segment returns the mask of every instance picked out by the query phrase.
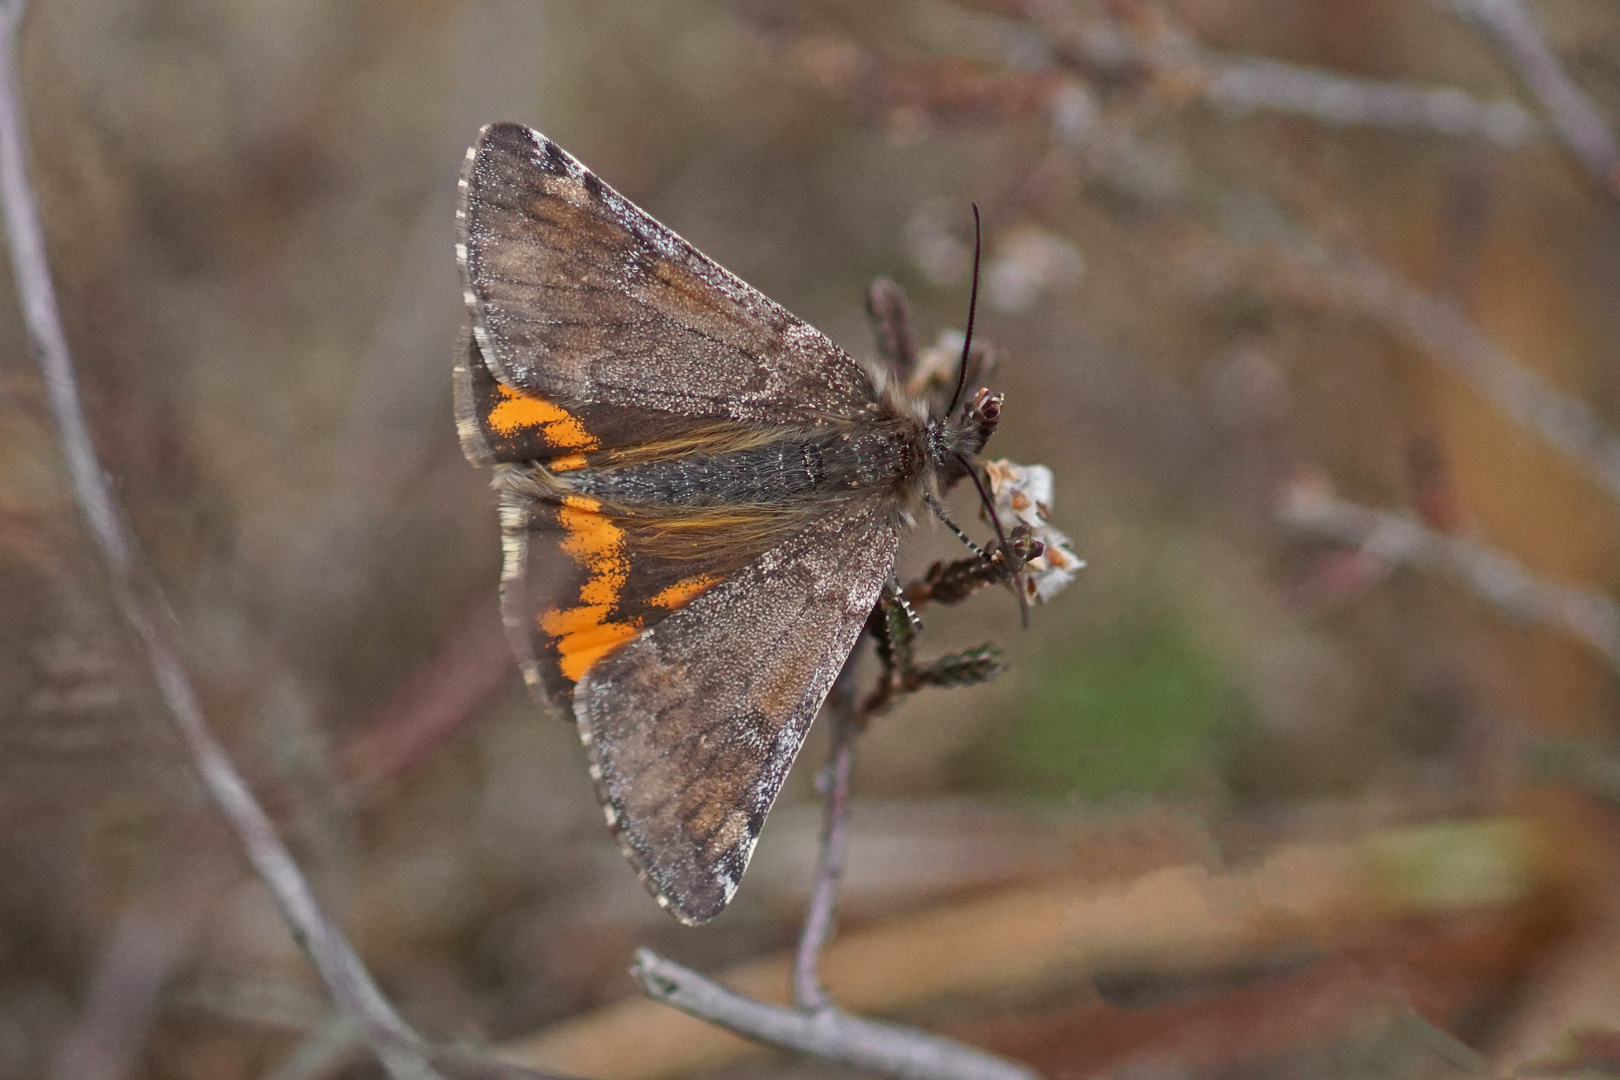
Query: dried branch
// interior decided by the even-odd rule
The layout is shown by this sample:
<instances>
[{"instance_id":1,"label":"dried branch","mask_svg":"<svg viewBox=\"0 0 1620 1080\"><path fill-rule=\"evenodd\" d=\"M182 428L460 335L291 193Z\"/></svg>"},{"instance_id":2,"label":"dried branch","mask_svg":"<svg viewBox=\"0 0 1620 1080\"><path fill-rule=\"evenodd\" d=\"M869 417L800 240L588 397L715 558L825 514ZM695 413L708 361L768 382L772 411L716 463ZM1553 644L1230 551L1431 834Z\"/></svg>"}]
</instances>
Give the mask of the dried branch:
<instances>
[{"instance_id":1,"label":"dried branch","mask_svg":"<svg viewBox=\"0 0 1620 1080\"><path fill-rule=\"evenodd\" d=\"M1425 87L1345 75L1328 70L1257 57L1223 55L1207 48L1157 10L1137 8L1083 22L1069 5L1038 0L961 0L966 4L1037 24L1051 43L1060 63L1100 82L1148 83L1174 99L1187 100L1199 97L1229 115L1268 111L1307 117L1327 124L1373 126L1453 137L1480 139L1501 146L1518 146L1544 134L1536 117L1513 101L1485 101L1454 87Z\"/></svg>"},{"instance_id":2,"label":"dried branch","mask_svg":"<svg viewBox=\"0 0 1620 1080\"><path fill-rule=\"evenodd\" d=\"M25 4L13 0L0 8L0 192L17 290L34 358L39 366L61 441L75 498L105 563L114 600L143 647L162 700L185 741L204 786L234 830L252 866L270 890L283 917L332 997L360 1022L368 1043L395 1080L421 1080L441 1075L428 1063L420 1040L382 994L344 934L319 906L303 874L209 726L182 658L179 627L170 605L146 565L99 461L86 422L51 277L37 202L26 168L26 141L16 63L17 32Z\"/></svg>"},{"instance_id":3,"label":"dried branch","mask_svg":"<svg viewBox=\"0 0 1620 1080\"><path fill-rule=\"evenodd\" d=\"M1607 195L1620 200L1620 149L1608 125L1590 99L1570 78L1547 42L1535 18L1521 0L1435 0L1489 37L1542 107L1563 144Z\"/></svg>"},{"instance_id":4,"label":"dried branch","mask_svg":"<svg viewBox=\"0 0 1620 1080\"><path fill-rule=\"evenodd\" d=\"M1304 484L1289 487L1278 510L1278 520L1294 527L1367 552L1392 565L1406 565L1447 576L1467 587L1473 594L1515 620L1559 629L1578 637L1620 672L1620 606L1605 595L1550 579L1530 569L1504 553L1484 545L1438 532L1405 515L1377 511L1338 499Z\"/></svg>"},{"instance_id":5,"label":"dried branch","mask_svg":"<svg viewBox=\"0 0 1620 1080\"><path fill-rule=\"evenodd\" d=\"M1267 111L1300 116L1330 125L1373 126L1516 147L1547 135L1545 125L1531 112L1513 100L1485 100L1452 86L1429 87L1346 75L1334 71L1259 57L1225 55L1206 48L1190 35L1157 20L1151 32L1108 16L1082 22L1071 5L971 0L957 2L1034 24L1050 45L1055 65L1027 71L960 57L896 57L868 51L852 40L841 41L831 72L823 48L807 45L794 55L791 62L814 82L861 95L879 114L905 131L926 119L979 123L1023 119L1045 112L1071 118L1057 122L1067 139L1083 138L1095 127L1097 108L1072 76L1094 86L1142 88L1176 108L1201 100L1231 116Z\"/></svg>"},{"instance_id":6,"label":"dried branch","mask_svg":"<svg viewBox=\"0 0 1620 1080\"><path fill-rule=\"evenodd\" d=\"M767 1004L734 992L646 949L639 949L631 972L651 998L738 1034L823 1059L908 1080L1039 1080L1038 1073L950 1040L914 1029L867 1020L847 1014L830 1005L810 1011Z\"/></svg>"},{"instance_id":7,"label":"dried branch","mask_svg":"<svg viewBox=\"0 0 1620 1080\"><path fill-rule=\"evenodd\" d=\"M812 889L794 959L792 978L793 999L796 1008L813 1011L830 1007L832 1003L821 983L818 970L820 954L834 931L838 890L843 880L847 851L847 812L850 783L853 770L853 744L860 727L856 717L855 654L853 650L827 698L827 713L832 729L832 748L820 780L824 801L823 825Z\"/></svg>"},{"instance_id":8,"label":"dried branch","mask_svg":"<svg viewBox=\"0 0 1620 1080\"><path fill-rule=\"evenodd\" d=\"M1464 138L1476 138L1501 146L1514 147L1539 137L1542 127L1530 113L1511 101L1483 101L1454 87L1429 88L1344 75L1330 71L1260 58L1206 59L1210 72L1202 92L1206 101L1225 112L1239 116L1256 111L1270 111L1302 116L1332 125L1372 126Z\"/></svg>"},{"instance_id":9,"label":"dried branch","mask_svg":"<svg viewBox=\"0 0 1620 1080\"><path fill-rule=\"evenodd\" d=\"M1615 497L1620 499L1620 438L1606 428L1586 403L1561 391L1507 353L1449 302L1424 294L1379 265L1359 257L1330 253L1302 243L1280 253L1278 267L1284 288L1358 312L1416 345L1515 421L1567 455Z\"/></svg>"}]
</instances>

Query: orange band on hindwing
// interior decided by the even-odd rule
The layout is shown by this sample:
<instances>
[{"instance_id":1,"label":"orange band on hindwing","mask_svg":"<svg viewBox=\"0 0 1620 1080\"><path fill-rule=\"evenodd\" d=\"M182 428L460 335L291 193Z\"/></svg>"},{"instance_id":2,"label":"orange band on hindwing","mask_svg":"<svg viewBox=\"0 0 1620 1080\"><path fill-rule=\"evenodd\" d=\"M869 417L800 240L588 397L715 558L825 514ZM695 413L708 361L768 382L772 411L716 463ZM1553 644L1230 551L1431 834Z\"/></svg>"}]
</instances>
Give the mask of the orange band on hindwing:
<instances>
[{"instance_id":1,"label":"orange band on hindwing","mask_svg":"<svg viewBox=\"0 0 1620 1080\"><path fill-rule=\"evenodd\" d=\"M564 533L560 549L589 573L579 592L580 604L566 609L547 608L536 617L539 628L556 641L561 673L576 683L593 663L637 634L643 622L637 618L609 621L608 616L618 604L630 571L623 530L601 513L599 501L581 496L565 496L558 511L558 522Z\"/></svg>"}]
</instances>

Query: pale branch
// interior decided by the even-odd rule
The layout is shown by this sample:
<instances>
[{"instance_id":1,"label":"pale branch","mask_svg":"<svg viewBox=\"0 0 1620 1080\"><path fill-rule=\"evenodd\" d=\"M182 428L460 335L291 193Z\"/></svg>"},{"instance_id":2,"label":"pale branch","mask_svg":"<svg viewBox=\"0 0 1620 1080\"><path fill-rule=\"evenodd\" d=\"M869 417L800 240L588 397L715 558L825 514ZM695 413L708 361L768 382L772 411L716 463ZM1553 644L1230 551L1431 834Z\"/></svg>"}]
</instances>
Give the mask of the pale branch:
<instances>
[{"instance_id":1,"label":"pale branch","mask_svg":"<svg viewBox=\"0 0 1620 1080\"><path fill-rule=\"evenodd\" d=\"M1466 587L1472 594L1515 620L1558 629L1576 636L1605 659L1611 667L1620 670L1620 605L1601 593L1561 582L1533 571L1505 553L1482 544L1431 529L1412 517L1367 508L1297 484L1286 492L1277 511L1278 519L1287 525L1366 552L1391 565L1403 565L1446 576Z\"/></svg>"},{"instance_id":2,"label":"pale branch","mask_svg":"<svg viewBox=\"0 0 1620 1080\"><path fill-rule=\"evenodd\" d=\"M1476 138L1505 147L1519 146L1542 135L1542 128L1534 116L1512 101L1483 101L1455 87L1423 87L1360 77L1262 58L1203 58L1209 74L1202 93L1206 101L1226 113L1239 116L1262 110L1305 117L1335 126L1370 126L1464 138Z\"/></svg>"},{"instance_id":3,"label":"pale branch","mask_svg":"<svg viewBox=\"0 0 1620 1080\"><path fill-rule=\"evenodd\" d=\"M368 1043L396 1080L417 1080L438 1076L421 1051L420 1040L382 994L341 930L324 914L299 868L207 722L182 656L179 628L170 605L144 561L97 456L85 418L51 276L37 202L26 167L26 140L17 67L17 33L25 4L11 0L0 13L0 193L20 307L59 435L74 496L104 561L114 602L142 645L162 701L187 745L202 783L235 832L256 872L268 887L290 929L334 999L362 1023Z\"/></svg>"},{"instance_id":4,"label":"pale branch","mask_svg":"<svg viewBox=\"0 0 1620 1080\"><path fill-rule=\"evenodd\" d=\"M1082 23L1068 5L1043 3L1015 4L1010 11L998 0L979 3L1037 24L1052 43L1059 62L1106 81L1151 79L1186 101L1195 95L1225 113L1236 115L1265 111L1295 115L1332 125L1370 126L1452 137L1480 139L1499 146L1515 147L1543 136L1546 129L1536 116L1512 100L1486 101L1455 87L1427 87L1347 75L1325 69L1259 57L1218 53L1158 14L1151 34L1110 15Z\"/></svg>"},{"instance_id":5,"label":"pale branch","mask_svg":"<svg viewBox=\"0 0 1620 1080\"><path fill-rule=\"evenodd\" d=\"M832 746L820 781L824 802L822 831L811 893L794 958L792 984L794 1005L803 1011L831 1007L831 1000L819 980L819 958L835 929L837 897L846 866L848 800L854 755L854 740L859 731L856 714L856 648L845 663L827 699L827 716L831 726Z\"/></svg>"},{"instance_id":6,"label":"pale branch","mask_svg":"<svg viewBox=\"0 0 1620 1080\"><path fill-rule=\"evenodd\" d=\"M1568 76L1533 15L1521 0L1434 0L1483 32L1504 56L1547 115L1548 121L1568 150L1607 195L1620 199L1620 148L1611 129L1589 97Z\"/></svg>"},{"instance_id":7,"label":"pale branch","mask_svg":"<svg viewBox=\"0 0 1620 1080\"><path fill-rule=\"evenodd\" d=\"M1614 497L1620 499L1620 438L1606 428L1589 405L1557 388L1504 350L1448 301L1425 294L1369 259L1337 254L1303 243L1280 252L1280 269L1341 308L1355 310L1418 347L1513 420L1571 458Z\"/></svg>"},{"instance_id":8,"label":"pale branch","mask_svg":"<svg viewBox=\"0 0 1620 1080\"><path fill-rule=\"evenodd\" d=\"M631 972L651 998L745 1037L848 1066L906 1080L1041 1080L1035 1071L946 1038L918 1030L859 1018L831 1006L808 1010L771 1005L734 992L645 948L637 950Z\"/></svg>"}]
</instances>

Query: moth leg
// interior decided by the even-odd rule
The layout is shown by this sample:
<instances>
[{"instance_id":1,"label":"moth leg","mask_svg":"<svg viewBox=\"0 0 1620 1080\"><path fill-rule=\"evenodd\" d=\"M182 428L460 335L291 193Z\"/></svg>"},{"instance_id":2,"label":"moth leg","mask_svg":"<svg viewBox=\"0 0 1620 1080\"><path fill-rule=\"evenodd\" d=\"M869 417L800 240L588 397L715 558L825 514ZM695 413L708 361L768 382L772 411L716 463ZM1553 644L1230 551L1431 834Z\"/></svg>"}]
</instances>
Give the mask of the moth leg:
<instances>
[{"instance_id":1,"label":"moth leg","mask_svg":"<svg viewBox=\"0 0 1620 1080\"><path fill-rule=\"evenodd\" d=\"M913 668L912 646L921 625L903 591L892 578L883 588L867 622L866 629L873 640L875 653L881 666L878 686L863 704L860 712L861 722L890 708Z\"/></svg>"},{"instance_id":2,"label":"moth leg","mask_svg":"<svg viewBox=\"0 0 1620 1080\"><path fill-rule=\"evenodd\" d=\"M885 586L867 624L882 670L877 687L861 706L860 718L864 722L891 709L900 699L927 686L949 687L989 681L1006 668L999 649L991 644L944 656L921 666L914 659L913 644L922 625L907 597L909 591L892 582ZM1013 571L1006 570L1007 561L992 553L981 560L968 560L990 569L980 569L981 574L991 573L1005 575L999 580L1009 580Z\"/></svg>"},{"instance_id":3,"label":"moth leg","mask_svg":"<svg viewBox=\"0 0 1620 1080\"><path fill-rule=\"evenodd\" d=\"M958 604L986 586L1013 583L1026 564L1045 550L1026 525L1018 525L1010 532L1006 546L992 543L985 553L947 563L937 561L921 578L903 587L892 581L886 584L866 624L882 669L877 686L859 710L863 722L892 708L900 699L926 686L947 687L985 682L1000 674L1006 666L999 649L990 643L918 665L912 648L922 625L914 607L927 603Z\"/></svg>"},{"instance_id":4,"label":"moth leg","mask_svg":"<svg viewBox=\"0 0 1620 1080\"><path fill-rule=\"evenodd\" d=\"M1028 562L1042 554L1045 545L1033 537L1028 526L1018 525L1011 530L1005 548L992 541L983 556L976 555L946 563L935 562L922 578L906 586L902 596L916 606L926 603L958 604L986 586L1013 582Z\"/></svg>"}]
</instances>

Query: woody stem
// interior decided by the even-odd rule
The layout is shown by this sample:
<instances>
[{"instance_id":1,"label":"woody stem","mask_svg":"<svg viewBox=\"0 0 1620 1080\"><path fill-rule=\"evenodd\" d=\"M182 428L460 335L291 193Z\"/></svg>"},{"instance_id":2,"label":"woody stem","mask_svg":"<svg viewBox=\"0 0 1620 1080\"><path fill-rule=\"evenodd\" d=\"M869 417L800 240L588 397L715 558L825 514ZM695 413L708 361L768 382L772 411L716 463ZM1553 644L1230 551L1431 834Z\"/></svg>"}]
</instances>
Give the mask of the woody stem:
<instances>
[{"instance_id":1,"label":"woody stem","mask_svg":"<svg viewBox=\"0 0 1620 1080\"><path fill-rule=\"evenodd\" d=\"M813 885L794 960L792 975L793 1002L801 1010L820 1011L833 1005L820 980L818 967L820 954L834 931L837 895L843 877L847 847L846 815L853 762L853 743L857 732L855 662L859 641L827 697L827 715L831 723L832 745L822 777L824 804L822 830Z\"/></svg>"}]
</instances>

